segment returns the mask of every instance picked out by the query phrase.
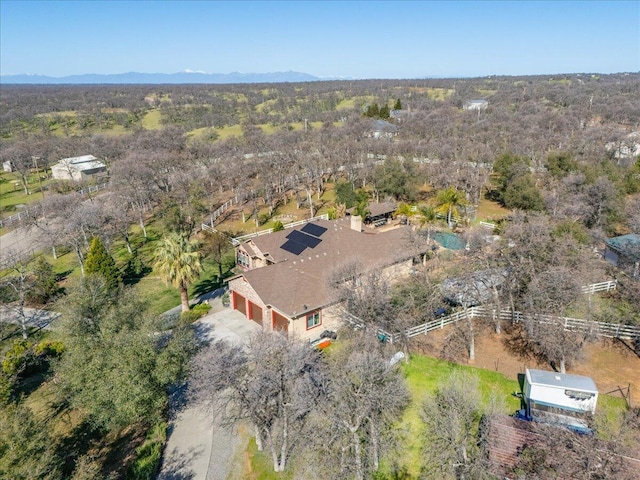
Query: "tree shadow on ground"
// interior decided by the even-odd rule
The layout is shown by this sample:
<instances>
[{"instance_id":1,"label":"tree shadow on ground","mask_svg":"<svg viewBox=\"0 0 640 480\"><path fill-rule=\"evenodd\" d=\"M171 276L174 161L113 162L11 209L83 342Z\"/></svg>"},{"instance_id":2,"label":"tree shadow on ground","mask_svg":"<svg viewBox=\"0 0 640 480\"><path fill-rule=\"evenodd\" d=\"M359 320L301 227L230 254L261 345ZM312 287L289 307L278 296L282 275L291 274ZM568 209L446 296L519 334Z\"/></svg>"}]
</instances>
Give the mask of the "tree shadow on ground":
<instances>
[{"instance_id":1,"label":"tree shadow on ground","mask_svg":"<svg viewBox=\"0 0 640 480\"><path fill-rule=\"evenodd\" d=\"M506 349L512 354L522 360L536 361L538 364L549 365L549 361L538 349L534 342L527 338L526 332L524 326L520 323L511 323L503 326L503 334L502 342ZM550 365L551 367L555 369L555 365Z\"/></svg>"},{"instance_id":2,"label":"tree shadow on ground","mask_svg":"<svg viewBox=\"0 0 640 480\"><path fill-rule=\"evenodd\" d=\"M613 347L626 353L630 353L640 358L640 340L636 341L636 345L632 344L628 343L626 339L616 338L611 340Z\"/></svg>"},{"instance_id":3,"label":"tree shadow on ground","mask_svg":"<svg viewBox=\"0 0 640 480\"><path fill-rule=\"evenodd\" d=\"M193 291L194 296L200 296L206 293L219 288L221 285L216 275L216 279L211 278L207 278L200 281L194 284Z\"/></svg>"},{"instance_id":4,"label":"tree shadow on ground","mask_svg":"<svg viewBox=\"0 0 640 480\"><path fill-rule=\"evenodd\" d=\"M184 453L177 454L173 451L169 452L165 452L157 479L158 480L189 480L195 478L196 474L190 466L196 458L202 454L202 449L195 449L193 448Z\"/></svg>"},{"instance_id":5,"label":"tree shadow on ground","mask_svg":"<svg viewBox=\"0 0 640 480\"><path fill-rule=\"evenodd\" d=\"M67 435L61 439L57 449L61 454L62 467L62 471L64 478L70 478L76 466L76 462L79 457L86 455L91 448L101 439L101 432L87 421L84 421L79 424Z\"/></svg>"},{"instance_id":6,"label":"tree shadow on ground","mask_svg":"<svg viewBox=\"0 0 640 480\"><path fill-rule=\"evenodd\" d=\"M183 382L173 386L168 390L169 400L169 408L167 420L169 421L168 436L173 429L172 424L180 413L185 410L191 400L188 382Z\"/></svg>"}]
</instances>

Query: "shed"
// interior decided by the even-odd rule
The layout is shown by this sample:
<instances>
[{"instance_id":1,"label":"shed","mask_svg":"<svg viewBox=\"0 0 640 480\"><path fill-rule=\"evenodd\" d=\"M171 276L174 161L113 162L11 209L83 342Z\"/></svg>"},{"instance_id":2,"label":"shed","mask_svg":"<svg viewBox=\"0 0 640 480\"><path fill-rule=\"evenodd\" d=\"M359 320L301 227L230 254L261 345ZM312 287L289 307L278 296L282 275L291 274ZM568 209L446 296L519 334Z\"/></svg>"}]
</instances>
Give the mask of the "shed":
<instances>
[{"instance_id":1,"label":"shed","mask_svg":"<svg viewBox=\"0 0 640 480\"><path fill-rule=\"evenodd\" d=\"M525 418L554 423L559 423L580 430L589 429L583 416L595 413L598 396L598 390L592 378L584 376L531 369L526 369L522 392L525 406Z\"/></svg>"}]
</instances>

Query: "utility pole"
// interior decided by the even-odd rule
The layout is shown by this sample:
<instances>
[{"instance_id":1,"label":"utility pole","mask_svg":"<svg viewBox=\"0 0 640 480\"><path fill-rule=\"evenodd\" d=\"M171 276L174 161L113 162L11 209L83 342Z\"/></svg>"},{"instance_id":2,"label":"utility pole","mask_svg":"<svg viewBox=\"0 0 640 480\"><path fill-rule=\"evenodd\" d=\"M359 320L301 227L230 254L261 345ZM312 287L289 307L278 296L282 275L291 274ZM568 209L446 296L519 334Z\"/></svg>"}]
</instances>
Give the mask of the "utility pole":
<instances>
[{"instance_id":1,"label":"utility pole","mask_svg":"<svg viewBox=\"0 0 640 480\"><path fill-rule=\"evenodd\" d=\"M44 191L42 185L42 181L41 176L39 172L38 162L39 157L35 156L32 156L35 165L36 171L37 177L38 175L39 187L42 195L43 201L45 196Z\"/></svg>"}]
</instances>

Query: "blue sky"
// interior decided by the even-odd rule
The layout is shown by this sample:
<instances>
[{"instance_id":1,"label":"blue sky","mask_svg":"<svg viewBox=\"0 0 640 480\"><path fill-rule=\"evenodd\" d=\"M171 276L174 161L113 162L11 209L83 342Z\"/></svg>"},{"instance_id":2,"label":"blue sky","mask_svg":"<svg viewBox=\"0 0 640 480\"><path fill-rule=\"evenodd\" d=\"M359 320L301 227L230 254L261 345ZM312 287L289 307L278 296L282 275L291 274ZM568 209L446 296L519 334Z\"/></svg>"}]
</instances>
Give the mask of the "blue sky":
<instances>
[{"instance_id":1,"label":"blue sky","mask_svg":"<svg viewBox=\"0 0 640 480\"><path fill-rule=\"evenodd\" d=\"M612 1L551 1L448 2L428 1L281 1L106 1L34 1L0 0L0 74L26 73L59 76L87 73L120 73L132 71L151 73L172 73L188 69L210 73L299 71L322 77L383 78L400 78L571 73L606 73L640 71L640 0Z\"/></svg>"}]
</instances>

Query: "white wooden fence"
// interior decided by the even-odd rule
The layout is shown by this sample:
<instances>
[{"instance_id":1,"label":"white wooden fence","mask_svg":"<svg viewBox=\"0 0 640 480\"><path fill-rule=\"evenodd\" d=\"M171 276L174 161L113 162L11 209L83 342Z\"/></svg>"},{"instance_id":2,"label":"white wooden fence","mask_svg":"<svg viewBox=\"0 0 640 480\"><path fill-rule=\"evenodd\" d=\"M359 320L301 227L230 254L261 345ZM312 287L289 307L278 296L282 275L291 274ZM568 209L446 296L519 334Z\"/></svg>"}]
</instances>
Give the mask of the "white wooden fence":
<instances>
[{"instance_id":1,"label":"white wooden fence","mask_svg":"<svg viewBox=\"0 0 640 480\"><path fill-rule=\"evenodd\" d=\"M274 228L271 228L248 234L237 237L231 239L232 244L236 246L246 240L267 234L272 233ZM317 220L328 220L328 214L324 214L310 218L290 223L284 225L284 229L294 228L301 225ZM203 230L215 232L217 230L211 226L207 224L202 224L202 228Z\"/></svg>"},{"instance_id":2,"label":"white wooden fence","mask_svg":"<svg viewBox=\"0 0 640 480\"><path fill-rule=\"evenodd\" d=\"M27 209L22 210L22 211L0 220L0 228L7 227L21 222L23 219L35 217L39 217L43 212L41 204L36 204ZM82 195L88 195L104 189L108 187L109 183L95 185L86 187L75 193Z\"/></svg>"},{"instance_id":3,"label":"white wooden fence","mask_svg":"<svg viewBox=\"0 0 640 480\"><path fill-rule=\"evenodd\" d=\"M597 283L585 286L582 287L582 292L586 294L592 294L598 292L606 291L615 290L617 285L617 281L616 279L603 282Z\"/></svg>"},{"instance_id":4,"label":"white wooden fence","mask_svg":"<svg viewBox=\"0 0 640 480\"><path fill-rule=\"evenodd\" d=\"M214 229L214 221L218 218L226 211L238 202L238 197L236 195L216 209L215 211L210 214L210 227ZM203 224L202 228L204 230L208 229L204 226L207 224Z\"/></svg>"},{"instance_id":5,"label":"white wooden fence","mask_svg":"<svg viewBox=\"0 0 640 480\"><path fill-rule=\"evenodd\" d=\"M568 317L558 317L546 315L530 315L522 312L505 309L498 311L482 306L470 307L466 311L460 311L407 329L404 334L409 338L419 335L428 333L467 318L488 318L499 319L514 322L520 322L526 320L532 320L540 323L553 324L562 324L564 330L578 332L588 332L602 337L631 339L640 338L640 326L603 322L599 322ZM583 292L590 294L596 292L615 290L617 283L616 279L593 284L582 287ZM348 322L354 325L362 325L363 321L348 313L349 318L345 317ZM377 333L384 336L388 341L393 342L394 335L379 328Z\"/></svg>"},{"instance_id":6,"label":"white wooden fence","mask_svg":"<svg viewBox=\"0 0 640 480\"><path fill-rule=\"evenodd\" d=\"M640 338L640 326L603 322L599 322L568 317L558 317L546 315L528 315L524 313L507 309L498 312L485 307L470 307L466 312L462 311L409 328L405 331L405 335L409 338L419 335L424 335L432 331L437 330L466 318L496 318L517 323L526 320L532 320L540 323L553 324L561 324L565 330L576 332L588 332L601 337L631 339ZM385 336L388 341L393 342L395 335L378 328L378 333ZM356 317L350 314L349 323L356 325L363 323Z\"/></svg>"}]
</instances>

